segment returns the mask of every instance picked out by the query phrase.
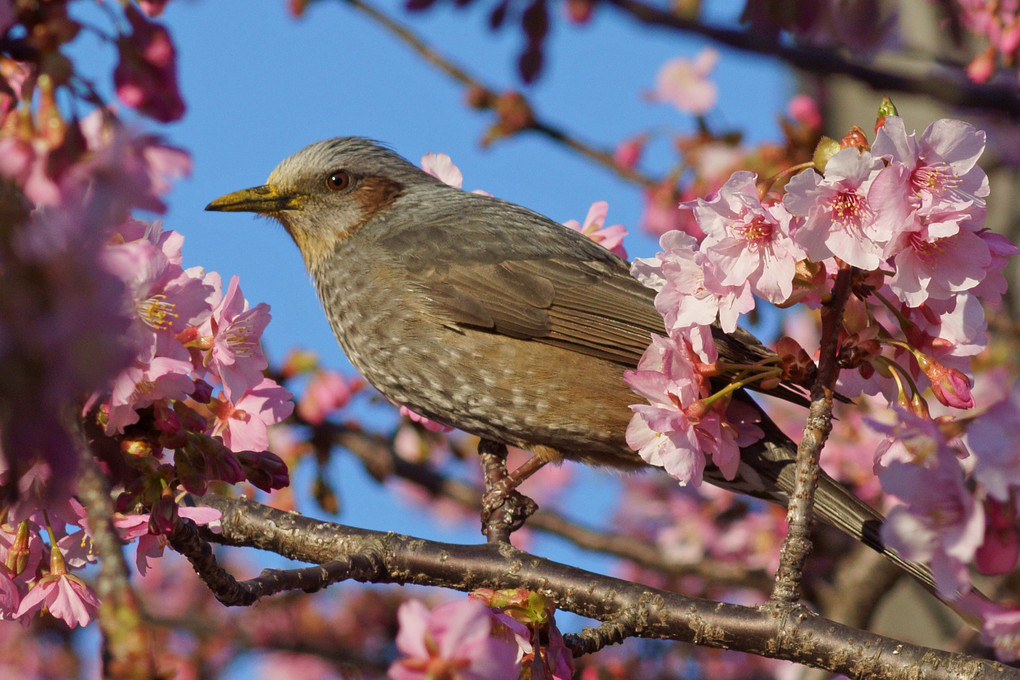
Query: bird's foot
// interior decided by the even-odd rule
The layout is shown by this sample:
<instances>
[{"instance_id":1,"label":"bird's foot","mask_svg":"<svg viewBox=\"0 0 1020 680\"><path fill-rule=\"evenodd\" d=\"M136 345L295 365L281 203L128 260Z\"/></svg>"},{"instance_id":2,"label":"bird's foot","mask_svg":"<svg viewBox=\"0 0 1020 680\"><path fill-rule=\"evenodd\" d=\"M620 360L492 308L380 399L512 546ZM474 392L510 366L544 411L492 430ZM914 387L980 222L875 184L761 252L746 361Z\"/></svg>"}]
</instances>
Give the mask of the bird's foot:
<instances>
[{"instance_id":1,"label":"bird's foot","mask_svg":"<svg viewBox=\"0 0 1020 680\"><path fill-rule=\"evenodd\" d=\"M512 473L508 472L506 465L507 449L505 445L484 439L479 444L479 453L482 459L486 490L481 500L481 513L482 531L486 536L489 543L508 543L510 534L522 527L525 522L539 507L536 502L517 491L517 486L541 465L529 467L530 460Z\"/></svg>"}]
</instances>

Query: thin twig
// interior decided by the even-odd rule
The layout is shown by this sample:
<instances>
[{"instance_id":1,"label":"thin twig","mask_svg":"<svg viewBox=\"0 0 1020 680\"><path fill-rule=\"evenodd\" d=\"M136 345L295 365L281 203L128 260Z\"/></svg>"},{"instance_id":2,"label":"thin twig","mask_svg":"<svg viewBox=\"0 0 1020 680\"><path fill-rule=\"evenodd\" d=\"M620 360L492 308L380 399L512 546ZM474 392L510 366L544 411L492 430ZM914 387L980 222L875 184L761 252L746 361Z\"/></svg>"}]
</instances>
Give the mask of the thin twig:
<instances>
[{"instance_id":1,"label":"thin twig","mask_svg":"<svg viewBox=\"0 0 1020 680\"><path fill-rule=\"evenodd\" d=\"M378 558L368 551L361 555L354 555L323 563L318 566L283 570L275 569L264 569L257 578L239 581L218 564L210 545L202 540L194 523L182 518L176 525L170 539L172 547L187 558L198 575L206 584L218 601L227 606L250 606L263 597L291 591L315 592L335 583L350 579L361 581L371 580L378 571Z\"/></svg>"},{"instance_id":2,"label":"thin twig","mask_svg":"<svg viewBox=\"0 0 1020 680\"><path fill-rule=\"evenodd\" d=\"M341 0L366 15L403 41L427 62L468 88L492 94L494 89L430 46L407 26L363 0ZM660 185L661 181L615 162L612 152L583 141L560 126L542 119L536 113L525 129L538 133L569 148L584 157L612 171L627 181L649 188ZM522 101L528 109L535 112L531 102L521 96Z\"/></svg>"},{"instance_id":3,"label":"thin twig","mask_svg":"<svg viewBox=\"0 0 1020 680\"><path fill-rule=\"evenodd\" d=\"M787 515L788 531L781 550L779 567L771 598L774 603L793 604L799 600L804 564L811 551L810 524L814 508L814 497L819 475L819 456L832 427L833 389L839 372L836 359L840 329L845 305L849 295L851 268L844 266L837 274L830 298L823 306L821 314L822 333L817 373L811 391L811 402L801 441L798 445L794 489L789 501Z\"/></svg>"}]
</instances>

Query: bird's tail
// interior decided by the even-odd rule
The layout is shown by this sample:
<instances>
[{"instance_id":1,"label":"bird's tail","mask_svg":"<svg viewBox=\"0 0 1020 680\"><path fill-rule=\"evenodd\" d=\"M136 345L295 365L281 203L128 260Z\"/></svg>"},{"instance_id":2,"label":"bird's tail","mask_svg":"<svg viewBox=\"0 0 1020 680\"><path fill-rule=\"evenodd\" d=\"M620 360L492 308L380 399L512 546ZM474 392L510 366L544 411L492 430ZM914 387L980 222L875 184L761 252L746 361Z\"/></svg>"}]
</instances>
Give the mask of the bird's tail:
<instances>
[{"instance_id":1,"label":"bird's tail","mask_svg":"<svg viewBox=\"0 0 1020 680\"><path fill-rule=\"evenodd\" d=\"M860 499L849 490L824 472L820 471L814 502L814 511L817 517L886 557L957 613L971 626L979 627L979 621L973 612L967 611L938 591L930 568L924 564L903 558L897 551L886 545L881 536L881 527L885 520L884 515ZM765 433L764 439L741 450L741 465L734 480L724 480L717 469L705 470L706 479L716 485L785 506L793 493L795 481L796 444L780 430L762 411L759 425ZM974 589L972 598L983 599L983 595Z\"/></svg>"}]
</instances>

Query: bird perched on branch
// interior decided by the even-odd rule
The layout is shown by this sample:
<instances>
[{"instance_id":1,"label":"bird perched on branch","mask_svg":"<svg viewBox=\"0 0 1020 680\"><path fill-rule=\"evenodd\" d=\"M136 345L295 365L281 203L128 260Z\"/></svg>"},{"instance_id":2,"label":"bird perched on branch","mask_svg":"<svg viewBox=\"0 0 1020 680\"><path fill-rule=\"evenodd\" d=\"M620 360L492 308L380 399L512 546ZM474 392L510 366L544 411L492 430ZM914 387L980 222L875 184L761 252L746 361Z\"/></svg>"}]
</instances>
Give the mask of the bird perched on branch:
<instances>
[{"instance_id":1,"label":"bird perched on branch","mask_svg":"<svg viewBox=\"0 0 1020 680\"><path fill-rule=\"evenodd\" d=\"M628 470L647 465L624 441L632 405L640 400L623 382L623 372L636 367L653 334L665 335L664 321L653 305L654 293L631 276L628 264L588 238L526 208L489 196L467 193L447 185L373 141L347 137L318 142L279 163L266 184L226 195L208 204L207 210L255 212L279 220L300 249L332 328L353 366L384 395L420 414L487 439L531 450L539 461L570 460ZM743 449L737 477L729 481L712 465L705 470L704 480L727 489L785 505L794 485L795 445L743 391L736 395L760 413L764 439ZM882 516L822 472L814 510L824 520L885 555L931 587L931 572L884 547L879 534ZM740 329L729 335L715 331L720 359L728 363L752 363L772 354L750 334ZM798 394L782 384L776 389L789 398Z\"/></svg>"}]
</instances>

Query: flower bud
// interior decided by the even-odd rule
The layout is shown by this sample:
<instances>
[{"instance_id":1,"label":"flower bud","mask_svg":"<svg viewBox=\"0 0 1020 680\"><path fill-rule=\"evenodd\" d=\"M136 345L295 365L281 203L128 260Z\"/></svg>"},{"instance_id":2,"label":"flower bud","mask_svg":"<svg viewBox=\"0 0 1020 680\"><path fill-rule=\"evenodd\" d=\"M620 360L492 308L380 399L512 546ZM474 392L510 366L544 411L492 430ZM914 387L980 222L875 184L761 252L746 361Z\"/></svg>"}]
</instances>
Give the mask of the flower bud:
<instances>
[{"instance_id":1,"label":"flower bud","mask_svg":"<svg viewBox=\"0 0 1020 680\"><path fill-rule=\"evenodd\" d=\"M840 141L840 149L852 148L856 148L860 151L870 151L870 145L864 132L860 127L854 125L851 129Z\"/></svg>"},{"instance_id":2,"label":"flower bud","mask_svg":"<svg viewBox=\"0 0 1020 680\"><path fill-rule=\"evenodd\" d=\"M916 352L915 357L921 370L930 380L932 390L936 398L944 405L961 409L968 409L974 407L974 401L970 390L971 384L969 378L957 369L946 367L930 357L920 352Z\"/></svg>"},{"instance_id":3,"label":"flower bud","mask_svg":"<svg viewBox=\"0 0 1020 680\"><path fill-rule=\"evenodd\" d=\"M875 127L875 133L884 126L886 117L891 116L897 116L898 112L891 99L887 96L883 96L882 101L878 109Z\"/></svg>"},{"instance_id":4,"label":"flower bud","mask_svg":"<svg viewBox=\"0 0 1020 680\"><path fill-rule=\"evenodd\" d=\"M829 159L841 150L840 143L824 135L816 146L812 159L813 164L818 171L824 173L825 168Z\"/></svg>"}]
</instances>

